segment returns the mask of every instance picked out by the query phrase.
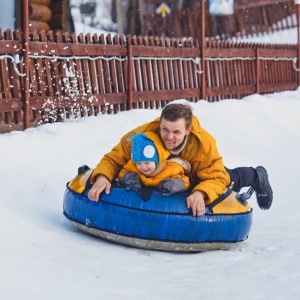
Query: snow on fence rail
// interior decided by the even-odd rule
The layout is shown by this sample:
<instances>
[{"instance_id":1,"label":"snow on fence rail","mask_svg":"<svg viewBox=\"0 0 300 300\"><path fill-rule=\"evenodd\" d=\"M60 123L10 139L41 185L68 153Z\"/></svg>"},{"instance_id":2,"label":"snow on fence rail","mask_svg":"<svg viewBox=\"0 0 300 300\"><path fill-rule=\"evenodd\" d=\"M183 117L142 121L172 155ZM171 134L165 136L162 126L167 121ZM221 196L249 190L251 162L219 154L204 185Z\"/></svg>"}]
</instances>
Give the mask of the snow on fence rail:
<instances>
[{"instance_id":1,"label":"snow on fence rail","mask_svg":"<svg viewBox=\"0 0 300 300\"><path fill-rule=\"evenodd\" d=\"M19 33L8 30L3 33L0 28L0 126L3 132L22 128L24 116L25 80L29 80L30 126L72 118L122 111L134 108L161 108L172 99L185 98L193 102L203 99L212 102L230 98L241 98L252 93L267 93L298 88L297 71L297 45L268 45L245 43L235 43L211 41L207 42L205 53L205 70L201 70L201 48L197 41L191 38L175 39L144 36L134 37L94 35L79 35L48 32L35 32L30 35L29 52L29 79L24 76L23 48ZM202 87L201 77L205 71L206 86Z\"/></svg>"}]
</instances>

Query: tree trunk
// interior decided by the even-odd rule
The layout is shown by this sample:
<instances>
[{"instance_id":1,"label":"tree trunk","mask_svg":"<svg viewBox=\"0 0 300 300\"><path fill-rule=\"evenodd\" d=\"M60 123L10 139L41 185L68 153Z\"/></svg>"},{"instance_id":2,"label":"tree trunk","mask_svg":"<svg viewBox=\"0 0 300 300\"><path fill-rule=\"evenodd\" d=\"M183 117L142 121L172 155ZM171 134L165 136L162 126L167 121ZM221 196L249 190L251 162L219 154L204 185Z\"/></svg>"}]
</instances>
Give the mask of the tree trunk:
<instances>
[{"instance_id":1,"label":"tree trunk","mask_svg":"<svg viewBox=\"0 0 300 300\"><path fill-rule=\"evenodd\" d=\"M111 11L111 19L113 23L117 23L118 22L117 15L117 0L112 0Z\"/></svg>"},{"instance_id":2,"label":"tree trunk","mask_svg":"<svg viewBox=\"0 0 300 300\"><path fill-rule=\"evenodd\" d=\"M128 8L127 13L127 18L128 22L127 33L131 35L140 35L142 32L141 20L140 11L139 6L140 8L140 1L138 0L129 0Z\"/></svg>"},{"instance_id":3,"label":"tree trunk","mask_svg":"<svg viewBox=\"0 0 300 300\"><path fill-rule=\"evenodd\" d=\"M183 8L184 0L177 0L176 3L176 10L181 10Z\"/></svg>"},{"instance_id":4,"label":"tree trunk","mask_svg":"<svg viewBox=\"0 0 300 300\"><path fill-rule=\"evenodd\" d=\"M125 25L124 21L124 17L122 4L122 0L115 0L116 2L116 13L117 17L118 33L120 35L124 34L125 30L124 29Z\"/></svg>"}]
</instances>

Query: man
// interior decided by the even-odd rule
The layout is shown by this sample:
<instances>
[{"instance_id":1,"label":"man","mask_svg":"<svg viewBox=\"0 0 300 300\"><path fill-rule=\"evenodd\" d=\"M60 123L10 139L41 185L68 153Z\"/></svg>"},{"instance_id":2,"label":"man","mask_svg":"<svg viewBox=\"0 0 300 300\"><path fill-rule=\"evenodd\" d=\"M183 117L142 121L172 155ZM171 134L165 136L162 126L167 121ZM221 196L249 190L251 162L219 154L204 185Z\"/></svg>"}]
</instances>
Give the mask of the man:
<instances>
[{"instance_id":1,"label":"man","mask_svg":"<svg viewBox=\"0 0 300 300\"><path fill-rule=\"evenodd\" d=\"M93 185L88 194L88 198L93 201L97 201L101 192L104 191L108 194L110 191L111 183L118 175L123 166L130 160L131 146L131 139L136 133L143 132L154 132L158 134L163 142L166 149L168 149L173 157L179 157L188 161L191 165L191 169L188 174L193 188L191 194L187 197L186 202L187 208L191 208L193 216L202 216L205 212L205 205L210 203L219 197L231 183L233 191L239 192L241 188L248 186L252 186L255 190L259 206L263 209L269 209L272 203L273 197L273 192L268 180L268 176L266 170L262 167L253 168L249 167L245 167L237 168L232 170L225 168L221 157L218 151L215 140L208 132L201 127L199 121L193 114L190 105L186 104L174 104L170 103L162 110L161 117L149 123L142 125L123 136L119 144L114 147L111 152L105 154L95 169L92 176L91 181Z\"/></svg>"}]
</instances>

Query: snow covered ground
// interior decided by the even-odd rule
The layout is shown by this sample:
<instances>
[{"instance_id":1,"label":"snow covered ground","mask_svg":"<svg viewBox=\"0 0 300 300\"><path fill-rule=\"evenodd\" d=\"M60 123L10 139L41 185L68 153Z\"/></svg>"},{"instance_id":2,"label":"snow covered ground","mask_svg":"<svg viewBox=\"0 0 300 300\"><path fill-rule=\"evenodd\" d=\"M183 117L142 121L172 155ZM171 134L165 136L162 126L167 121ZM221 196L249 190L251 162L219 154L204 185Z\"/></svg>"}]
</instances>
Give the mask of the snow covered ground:
<instances>
[{"instance_id":1,"label":"snow covered ground","mask_svg":"<svg viewBox=\"0 0 300 300\"><path fill-rule=\"evenodd\" d=\"M160 110L149 110L143 109L70 121L63 123L48 124L21 132L16 131L0 135L0 235L1 239L0 254L0 299L10 300L111 299L161 299L168 300L185 299L278 300L286 299L295 300L300 299L300 202L299 179L300 161L299 157L300 141L300 87L298 90L265 95L252 95L241 100L231 99L212 104L202 101L192 105L203 126L215 136L226 166L231 167L264 165L268 170L274 193L274 203L269 211L259 210L253 195L251 201L254 211L253 226L248 240L236 245L226 251L215 251L192 254L177 254L137 249L107 242L78 231L62 214L63 197L66 183L76 175L77 167L84 164L94 167L104 153L108 151L118 142L120 137L132 128L160 116ZM274 34L273 41L282 39Z\"/></svg>"},{"instance_id":2,"label":"snow covered ground","mask_svg":"<svg viewBox=\"0 0 300 300\"><path fill-rule=\"evenodd\" d=\"M62 215L62 202L66 183L76 175L77 167L84 164L94 167L102 155L118 142L120 136L136 126L159 116L160 110L138 110L83 119L78 121L45 125L24 131L0 135L0 152L1 162L0 185L1 189L0 206L1 265L0 274L0 289L1 299L83 299L179 299L186 298L220 299L300 299L300 276L299 246L300 234L300 193L298 189L300 162L298 157L300 146L300 89L269 95L253 95L239 101L233 99L211 104L203 101L193 104L195 114L200 118L202 125L215 136L226 165L230 167L245 165L263 165L268 169L274 192L274 203L269 211L260 211L254 197L251 201L254 211L253 226L248 240L233 247L229 250L192 254L178 254L141 250L110 243L80 232Z\"/></svg>"},{"instance_id":3,"label":"snow covered ground","mask_svg":"<svg viewBox=\"0 0 300 300\"><path fill-rule=\"evenodd\" d=\"M257 43L276 44L297 44L297 28L292 28L283 31L279 31L273 34L268 34L266 33L251 37L235 38L231 39L234 41L245 41L253 43Z\"/></svg>"}]
</instances>

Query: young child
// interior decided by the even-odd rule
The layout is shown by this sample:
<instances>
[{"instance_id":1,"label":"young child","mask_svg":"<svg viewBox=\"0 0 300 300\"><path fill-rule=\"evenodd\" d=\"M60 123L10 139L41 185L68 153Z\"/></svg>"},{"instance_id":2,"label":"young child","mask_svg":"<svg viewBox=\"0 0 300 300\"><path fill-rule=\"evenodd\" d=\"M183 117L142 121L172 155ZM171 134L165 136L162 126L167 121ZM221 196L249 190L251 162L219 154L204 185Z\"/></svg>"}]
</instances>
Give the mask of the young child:
<instances>
[{"instance_id":1,"label":"young child","mask_svg":"<svg viewBox=\"0 0 300 300\"><path fill-rule=\"evenodd\" d=\"M131 148L131 158L118 175L119 180L125 185L127 190L132 190L136 191L141 189L142 185L148 187L156 187L161 191L164 196L168 196L178 192L184 191L190 187L189 177L184 174L190 171L190 163L180 158L169 158L170 154L169 150L165 149L163 143L158 135L153 132L146 132L144 133L139 133L133 136Z\"/></svg>"}]
</instances>

